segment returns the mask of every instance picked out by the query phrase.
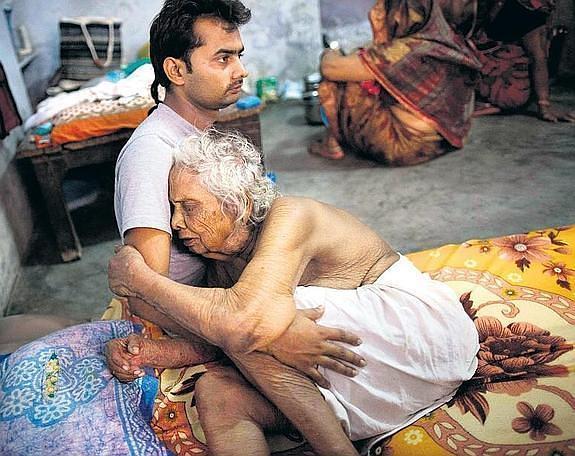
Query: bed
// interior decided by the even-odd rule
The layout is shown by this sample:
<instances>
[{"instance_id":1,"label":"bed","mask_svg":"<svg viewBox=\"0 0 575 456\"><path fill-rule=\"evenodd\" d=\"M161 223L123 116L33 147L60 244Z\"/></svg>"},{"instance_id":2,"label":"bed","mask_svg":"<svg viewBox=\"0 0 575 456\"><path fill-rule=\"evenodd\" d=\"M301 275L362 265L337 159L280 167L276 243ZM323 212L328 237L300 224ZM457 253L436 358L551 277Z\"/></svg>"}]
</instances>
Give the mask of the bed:
<instances>
[{"instance_id":1,"label":"bed","mask_svg":"<svg viewBox=\"0 0 575 456\"><path fill-rule=\"evenodd\" d=\"M575 454L575 325L575 255L575 225L545 229L491 239L473 240L456 245L448 245L407 255L420 269L453 288L460 298L460 302L478 329L481 345L477 372L471 380L464 383L452 401L386 439L375 438L358 444L363 455L391 455L395 456L430 455L564 456ZM156 396L151 425L159 439L176 455L198 455L209 454L194 404L194 386L197 379L214 365L203 364L186 368L156 371L161 387ZM123 300L114 299L104 315L104 319L130 319L144 325L146 337L161 337L160 329L130 315ZM272 439L272 447L281 455L314 455L305 442L279 437Z\"/></svg>"}]
</instances>

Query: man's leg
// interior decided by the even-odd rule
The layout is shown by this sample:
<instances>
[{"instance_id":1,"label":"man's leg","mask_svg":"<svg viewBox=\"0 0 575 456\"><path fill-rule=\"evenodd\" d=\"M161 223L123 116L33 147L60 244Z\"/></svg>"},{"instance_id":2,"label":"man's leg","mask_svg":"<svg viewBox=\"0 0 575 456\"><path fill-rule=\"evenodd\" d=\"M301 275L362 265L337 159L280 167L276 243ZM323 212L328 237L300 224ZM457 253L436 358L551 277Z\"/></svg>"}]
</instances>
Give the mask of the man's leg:
<instances>
[{"instance_id":1,"label":"man's leg","mask_svg":"<svg viewBox=\"0 0 575 456\"><path fill-rule=\"evenodd\" d=\"M195 388L195 400L199 417L211 455L220 456L243 454L252 456L269 455L270 451L264 436L264 431L272 431L279 432L293 430L292 426L279 410L246 381L234 367L221 367L208 370L197 382Z\"/></svg>"},{"instance_id":2,"label":"man's leg","mask_svg":"<svg viewBox=\"0 0 575 456\"><path fill-rule=\"evenodd\" d=\"M304 436L319 456L336 456L357 455L357 452L342 427L331 408L325 400L314 383L305 375L294 369L281 363L271 356L256 351L247 355L229 356L248 380L260 390L290 421Z\"/></svg>"}]
</instances>

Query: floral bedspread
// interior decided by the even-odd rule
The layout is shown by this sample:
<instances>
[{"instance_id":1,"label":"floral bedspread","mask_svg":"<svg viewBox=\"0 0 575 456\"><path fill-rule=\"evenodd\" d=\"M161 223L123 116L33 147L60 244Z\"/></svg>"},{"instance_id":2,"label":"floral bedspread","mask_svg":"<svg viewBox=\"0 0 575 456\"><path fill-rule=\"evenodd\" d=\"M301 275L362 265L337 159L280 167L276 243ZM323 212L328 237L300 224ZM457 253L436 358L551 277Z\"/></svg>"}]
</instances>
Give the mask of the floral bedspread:
<instances>
[{"instance_id":1,"label":"floral bedspread","mask_svg":"<svg viewBox=\"0 0 575 456\"><path fill-rule=\"evenodd\" d=\"M450 454L523 456L548 455L557 456L575 454L575 352L572 347L575 337L575 226L543 230L486 240L477 240L412 254L410 258L421 270L429 272L433 278L448 283L458 294L468 314L473 318L480 337L479 365L475 376L463 385L451 402L386 440L373 445L369 454L414 455L441 455Z\"/></svg>"},{"instance_id":2,"label":"floral bedspread","mask_svg":"<svg viewBox=\"0 0 575 456\"><path fill-rule=\"evenodd\" d=\"M460 297L460 301L478 328L481 345L477 372L471 380L463 384L452 401L387 439L364 442L362 452L371 455L445 455L449 454L507 456L567 456L575 453L575 313L575 225L489 239L469 241L459 245L451 245L407 255L421 270L452 287ZM211 365L201 365L184 369L163 371L160 376L161 390L157 397L152 426L162 441L177 455L209 454L196 412L193 392L195 382ZM281 455L314 454L306 445L288 450L299 443L279 440L273 446ZM119 318L123 316L120 301L114 301L104 318ZM157 328L148 325L147 330L151 338L159 335Z\"/></svg>"}]
</instances>

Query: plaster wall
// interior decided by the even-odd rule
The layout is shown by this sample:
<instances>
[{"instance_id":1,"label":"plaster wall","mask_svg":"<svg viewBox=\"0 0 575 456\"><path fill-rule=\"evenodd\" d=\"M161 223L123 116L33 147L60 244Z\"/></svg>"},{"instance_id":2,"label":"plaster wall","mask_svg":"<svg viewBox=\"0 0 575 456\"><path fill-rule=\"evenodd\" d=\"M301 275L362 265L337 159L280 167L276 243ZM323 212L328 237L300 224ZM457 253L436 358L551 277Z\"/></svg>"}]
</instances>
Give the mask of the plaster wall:
<instances>
[{"instance_id":1,"label":"plaster wall","mask_svg":"<svg viewBox=\"0 0 575 456\"><path fill-rule=\"evenodd\" d=\"M15 127L8 136L0 141L0 316L4 313L9 301L10 295L21 268L21 261L28 247L32 230L32 217L26 194L23 187L18 173L14 165L13 159L18 142L24 137L21 127ZM24 118L32 113L26 89L15 54L6 22L2 19L0 23L0 59L5 71L9 86L16 102L20 115Z\"/></svg>"},{"instance_id":2,"label":"plaster wall","mask_svg":"<svg viewBox=\"0 0 575 456\"><path fill-rule=\"evenodd\" d=\"M24 71L24 77L33 103L43 99L47 82L59 67L59 18L66 16L113 16L122 20L122 46L124 63L134 59L139 49L147 42L150 23L163 4L163 0L101 0L97 2L85 0L51 0L49 8L44 0L20 0L13 2L13 26L25 25L29 33L37 56ZM281 79L298 79L315 70L321 47L319 0L245 0L244 4L252 10L252 20L242 30L246 48L244 60L251 74L251 84L261 76L274 75Z\"/></svg>"}]
</instances>

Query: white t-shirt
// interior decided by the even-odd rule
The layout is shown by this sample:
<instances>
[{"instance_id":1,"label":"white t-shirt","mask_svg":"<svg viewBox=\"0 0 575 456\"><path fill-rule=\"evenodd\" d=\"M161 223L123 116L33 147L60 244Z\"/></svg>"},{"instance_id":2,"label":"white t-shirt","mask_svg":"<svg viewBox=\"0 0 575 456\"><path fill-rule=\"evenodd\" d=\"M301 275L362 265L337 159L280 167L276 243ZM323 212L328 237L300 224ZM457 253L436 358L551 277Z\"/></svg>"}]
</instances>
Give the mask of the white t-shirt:
<instances>
[{"instance_id":1,"label":"white t-shirt","mask_svg":"<svg viewBox=\"0 0 575 456\"><path fill-rule=\"evenodd\" d=\"M181 283L200 285L205 273L205 267L201 258L192 254L182 245L178 243L177 236L173 236L170 224L171 213L168 195L168 180L173 158L173 151L185 137L198 136L199 130L162 102L154 112L139 125L123 148L118 158L115 173L115 197L114 204L117 223L122 240L127 230L134 228L153 228L167 232L172 238L169 277Z\"/></svg>"}]
</instances>

